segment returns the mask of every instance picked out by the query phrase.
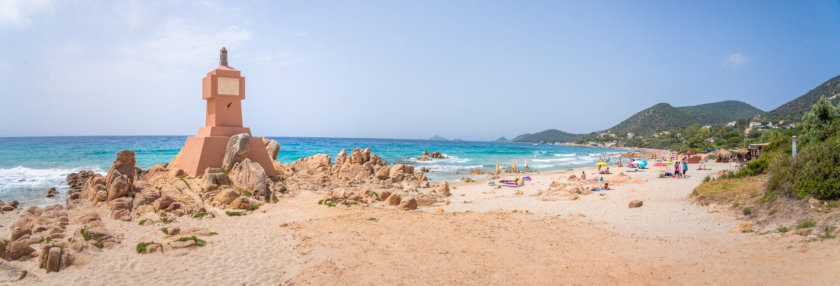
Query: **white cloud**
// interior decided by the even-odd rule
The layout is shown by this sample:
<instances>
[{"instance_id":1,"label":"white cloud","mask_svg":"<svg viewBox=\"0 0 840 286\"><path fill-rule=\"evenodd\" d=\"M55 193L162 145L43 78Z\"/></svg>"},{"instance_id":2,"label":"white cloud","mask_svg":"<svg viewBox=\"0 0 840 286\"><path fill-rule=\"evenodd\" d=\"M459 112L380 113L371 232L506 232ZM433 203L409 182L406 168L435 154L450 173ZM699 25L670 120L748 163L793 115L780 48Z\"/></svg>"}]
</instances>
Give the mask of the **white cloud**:
<instances>
[{"instance_id":1,"label":"white cloud","mask_svg":"<svg viewBox=\"0 0 840 286\"><path fill-rule=\"evenodd\" d=\"M739 52L736 53L732 54L731 54L727 57L723 64L726 67L739 68L744 66L752 60L751 58L743 55Z\"/></svg>"},{"instance_id":2,"label":"white cloud","mask_svg":"<svg viewBox=\"0 0 840 286\"><path fill-rule=\"evenodd\" d=\"M33 16L42 12L52 12L55 4L52 0L0 0L0 24L8 24L16 26L24 26L30 23Z\"/></svg>"},{"instance_id":3,"label":"white cloud","mask_svg":"<svg viewBox=\"0 0 840 286\"><path fill-rule=\"evenodd\" d=\"M135 43L127 43L117 48L118 54L125 57L158 64L179 66L197 64L207 64L208 60L218 57L218 51L223 45L229 49L239 47L245 42L251 39L251 32L232 25L217 31L208 31L204 29L186 24L181 20L173 20L164 24L159 31L146 41Z\"/></svg>"}]
</instances>

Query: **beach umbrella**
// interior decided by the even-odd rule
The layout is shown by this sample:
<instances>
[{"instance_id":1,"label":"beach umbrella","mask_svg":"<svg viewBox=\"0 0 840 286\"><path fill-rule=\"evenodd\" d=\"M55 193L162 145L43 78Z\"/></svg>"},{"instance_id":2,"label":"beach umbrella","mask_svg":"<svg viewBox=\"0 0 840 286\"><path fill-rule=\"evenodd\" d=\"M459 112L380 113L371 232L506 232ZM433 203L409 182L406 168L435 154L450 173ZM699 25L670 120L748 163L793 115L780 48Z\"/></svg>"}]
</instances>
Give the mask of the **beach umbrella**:
<instances>
[{"instance_id":1,"label":"beach umbrella","mask_svg":"<svg viewBox=\"0 0 840 286\"><path fill-rule=\"evenodd\" d=\"M603 161L599 161L596 165L595 163L595 166L608 166L608 164L607 163Z\"/></svg>"},{"instance_id":2,"label":"beach umbrella","mask_svg":"<svg viewBox=\"0 0 840 286\"><path fill-rule=\"evenodd\" d=\"M515 160L513 160L512 169L514 172L518 171L518 169L517 169Z\"/></svg>"},{"instance_id":3,"label":"beach umbrella","mask_svg":"<svg viewBox=\"0 0 840 286\"><path fill-rule=\"evenodd\" d=\"M528 164L526 159L524 162L524 166L525 170L529 170Z\"/></svg>"},{"instance_id":4,"label":"beach umbrella","mask_svg":"<svg viewBox=\"0 0 840 286\"><path fill-rule=\"evenodd\" d=\"M639 163L637 163L640 168L643 168L647 166L648 164L649 163L645 160L639 160L635 161Z\"/></svg>"},{"instance_id":5,"label":"beach umbrella","mask_svg":"<svg viewBox=\"0 0 840 286\"><path fill-rule=\"evenodd\" d=\"M668 164L673 164L673 162L671 161L665 161L661 163Z\"/></svg>"},{"instance_id":6,"label":"beach umbrella","mask_svg":"<svg viewBox=\"0 0 840 286\"><path fill-rule=\"evenodd\" d=\"M501 172L500 165L498 161L497 160L496 169L496 174L500 174Z\"/></svg>"},{"instance_id":7,"label":"beach umbrella","mask_svg":"<svg viewBox=\"0 0 840 286\"><path fill-rule=\"evenodd\" d=\"M652 166L659 167L665 167L668 165L662 162L659 162L655 164Z\"/></svg>"}]
</instances>

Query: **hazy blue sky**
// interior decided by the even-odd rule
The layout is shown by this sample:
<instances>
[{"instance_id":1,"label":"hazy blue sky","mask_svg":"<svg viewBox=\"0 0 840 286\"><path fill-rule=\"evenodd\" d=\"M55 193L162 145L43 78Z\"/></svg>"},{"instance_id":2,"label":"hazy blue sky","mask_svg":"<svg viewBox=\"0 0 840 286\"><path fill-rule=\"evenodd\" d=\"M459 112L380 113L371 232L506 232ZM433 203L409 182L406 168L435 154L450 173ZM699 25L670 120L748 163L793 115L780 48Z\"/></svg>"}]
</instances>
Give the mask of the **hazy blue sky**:
<instances>
[{"instance_id":1,"label":"hazy blue sky","mask_svg":"<svg viewBox=\"0 0 840 286\"><path fill-rule=\"evenodd\" d=\"M241 70L247 79L244 122L256 136L314 136L337 137L425 138L435 135L484 140L553 128L576 133L607 129L639 110L663 101L679 107L735 98L768 111L804 93L840 73L840 4L836 1L522 1L98 1L0 0L0 136L194 134L204 123L205 104L201 97L201 77L217 66L220 46L230 49L230 65Z\"/></svg>"}]
</instances>

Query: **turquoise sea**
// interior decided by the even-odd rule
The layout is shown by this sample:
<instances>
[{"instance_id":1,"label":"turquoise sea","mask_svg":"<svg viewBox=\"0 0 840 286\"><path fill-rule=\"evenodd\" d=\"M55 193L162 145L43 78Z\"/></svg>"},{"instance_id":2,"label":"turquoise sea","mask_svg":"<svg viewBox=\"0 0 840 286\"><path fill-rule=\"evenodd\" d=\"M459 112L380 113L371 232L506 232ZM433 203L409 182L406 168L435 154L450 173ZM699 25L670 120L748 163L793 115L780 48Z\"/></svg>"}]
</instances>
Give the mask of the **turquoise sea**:
<instances>
[{"instance_id":1,"label":"turquoise sea","mask_svg":"<svg viewBox=\"0 0 840 286\"><path fill-rule=\"evenodd\" d=\"M81 170L90 170L105 174L119 150L130 149L136 153L138 167L146 169L158 164L169 162L178 152L186 140L186 136L86 136L82 137L22 137L0 138L0 200L18 200L25 205L63 202L67 187L64 181L67 174ZM471 169L481 168L485 171L494 171L497 160L503 167L509 167L513 160L517 160L517 166L522 168L526 159L530 168L540 171L550 171L594 165L599 157L617 153L622 150L548 145L536 145L525 143L411 140L391 139L269 137L282 145L277 159L284 163L290 163L302 158L321 153L327 154L334 158L342 148L351 149L368 147L390 164L406 163L432 170L427 176L433 181L458 179ZM425 162L414 160L425 150L431 153L436 151L445 154L449 158ZM43 196L49 187L58 187L62 196L49 199Z\"/></svg>"}]
</instances>

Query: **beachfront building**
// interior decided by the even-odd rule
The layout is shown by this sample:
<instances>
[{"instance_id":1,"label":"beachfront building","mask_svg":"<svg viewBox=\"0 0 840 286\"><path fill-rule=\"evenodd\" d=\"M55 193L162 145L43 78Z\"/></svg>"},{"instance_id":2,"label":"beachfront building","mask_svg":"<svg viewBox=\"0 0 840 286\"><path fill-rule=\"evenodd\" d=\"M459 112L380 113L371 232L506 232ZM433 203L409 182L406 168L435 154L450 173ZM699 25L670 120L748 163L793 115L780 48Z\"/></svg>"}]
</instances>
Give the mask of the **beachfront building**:
<instances>
[{"instance_id":1,"label":"beachfront building","mask_svg":"<svg viewBox=\"0 0 840 286\"><path fill-rule=\"evenodd\" d=\"M219 66L210 72L203 78L202 97L206 102L206 123L204 127L200 127L197 136L188 137L184 146L170 164L182 169L191 176L197 176L203 174L206 168L220 168L226 147L231 136L243 133L251 134L250 129L243 126L243 116L240 102L245 99L245 80L240 71L229 66L227 58L227 50L223 47L220 52L220 59ZM273 168L272 162L261 138L251 137L249 143L251 147L248 157L251 161L258 163L265 171L266 175L272 176L280 174Z\"/></svg>"}]
</instances>

